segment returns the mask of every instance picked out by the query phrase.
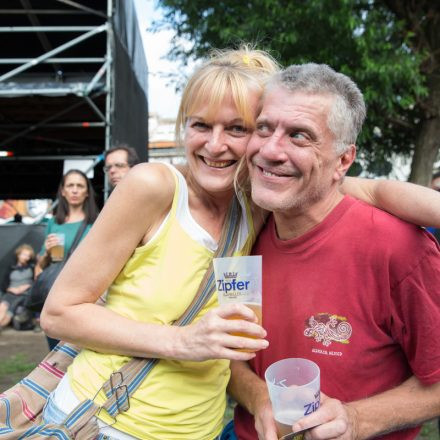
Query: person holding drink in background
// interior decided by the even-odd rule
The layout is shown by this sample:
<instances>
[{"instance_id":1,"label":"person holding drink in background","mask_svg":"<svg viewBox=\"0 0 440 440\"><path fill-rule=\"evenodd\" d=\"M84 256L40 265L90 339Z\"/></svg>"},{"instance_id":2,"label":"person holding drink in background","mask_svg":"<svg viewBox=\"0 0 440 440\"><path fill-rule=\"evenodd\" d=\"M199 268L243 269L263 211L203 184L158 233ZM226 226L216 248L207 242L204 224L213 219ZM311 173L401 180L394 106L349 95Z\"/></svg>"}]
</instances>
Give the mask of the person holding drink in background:
<instances>
[{"instance_id":1,"label":"person holding drink in background","mask_svg":"<svg viewBox=\"0 0 440 440\"><path fill-rule=\"evenodd\" d=\"M235 410L234 425L235 433L228 438L276 440L282 433L276 429L280 422L295 432L309 428L304 439L359 440L378 437L389 440L410 440L416 437L422 422L440 416L440 249L434 238L425 231L340 192L340 185L355 156L355 143L362 126L366 111L362 94L352 80L324 65L306 64L291 66L275 76L267 85L256 127L247 147L247 159L254 203L272 212L253 249L253 253L263 256L263 324L268 334L269 346L248 363L235 361L231 363L232 374L228 390L239 403ZM304 405L303 417L284 420L269 394L265 381L277 361L295 357L307 358L319 365L321 381L321 403L311 411ZM436 195L425 191L424 204Z\"/></svg>"},{"instance_id":2,"label":"person holding drink in background","mask_svg":"<svg viewBox=\"0 0 440 440\"><path fill-rule=\"evenodd\" d=\"M83 237L87 234L98 215L99 211L96 203L94 190L88 177L81 170L70 170L63 176L58 189L56 198L59 202L56 208L54 216L48 222L45 233L45 239L44 244L39 254L36 269L36 276L52 261L62 261L70 249L76 234L83 220L85 220L87 224Z\"/></svg>"},{"instance_id":3,"label":"person holding drink in background","mask_svg":"<svg viewBox=\"0 0 440 440\"><path fill-rule=\"evenodd\" d=\"M237 196L243 214L237 224L239 240L236 249L238 255L248 254L263 217L260 212L255 215L246 193L240 191L235 195L234 180L252 132L264 83L277 69L276 63L264 52L245 49L217 52L191 76L183 93L177 122L178 130L184 129L183 142L188 163L181 172L165 164L154 163L136 165L116 186L90 233L69 260L48 297L42 316L42 326L49 334L85 347L76 358L49 401L45 415L49 421L60 422L82 400L93 397L99 405L105 399L100 387L114 371L134 357L161 359L130 400L130 408L114 420L102 411L98 415L101 431L113 438L176 439L216 439L221 432L229 373L229 360L247 361L267 346L264 329L256 323L256 316L250 309L240 304L219 305L214 295L191 324L183 327L171 326L191 301L213 257L230 203ZM105 307L98 306L94 303L106 289L108 293ZM432 210L430 205L416 213L424 221L426 212ZM403 194L407 194L405 185L396 184ZM251 337L233 336L241 332ZM351 185L366 185L356 180ZM241 177L246 178L245 168Z\"/></svg>"},{"instance_id":4,"label":"person holding drink in background","mask_svg":"<svg viewBox=\"0 0 440 440\"><path fill-rule=\"evenodd\" d=\"M65 235L66 234L58 232L56 233L52 233L50 238L54 238L56 244L55 244L51 247L50 248L51 240L48 240L48 244L49 248L47 248L52 262L58 262L63 260L64 258Z\"/></svg>"},{"instance_id":5,"label":"person holding drink in background","mask_svg":"<svg viewBox=\"0 0 440 440\"><path fill-rule=\"evenodd\" d=\"M87 224L81 239L87 234L98 215L99 211L96 203L94 190L90 181L86 175L80 170L72 169L63 176L58 188L57 195L58 204L53 217L49 219L45 233L45 238L43 246L39 254L37 264L35 268L35 276L39 275L43 269L53 262L63 261L64 258L68 253L76 235L84 220ZM58 341L48 337L49 349L54 348Z\"/></svg>"}]
</instances>

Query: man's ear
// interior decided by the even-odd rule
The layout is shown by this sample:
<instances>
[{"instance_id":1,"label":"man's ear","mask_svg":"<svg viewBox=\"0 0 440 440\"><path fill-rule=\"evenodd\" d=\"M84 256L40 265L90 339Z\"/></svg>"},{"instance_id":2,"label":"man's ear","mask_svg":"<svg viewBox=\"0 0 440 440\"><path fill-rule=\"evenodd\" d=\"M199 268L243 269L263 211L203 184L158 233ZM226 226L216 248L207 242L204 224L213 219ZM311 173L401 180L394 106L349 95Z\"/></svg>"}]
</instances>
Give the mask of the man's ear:
<instances>
[{"instance_id":1,"label":"man's ear","mask_svg":"<svg viewBox=\"0 0 440 440\"><path fill-rule=\"evenodd\" d=\"M344 177L350 167L355 159L356 155L356 146L353 144L351 144L346 151L339 156L337 166L335 170L335 174L334 176L336 181L341 181Z\"/></svg>"}]
</instances>

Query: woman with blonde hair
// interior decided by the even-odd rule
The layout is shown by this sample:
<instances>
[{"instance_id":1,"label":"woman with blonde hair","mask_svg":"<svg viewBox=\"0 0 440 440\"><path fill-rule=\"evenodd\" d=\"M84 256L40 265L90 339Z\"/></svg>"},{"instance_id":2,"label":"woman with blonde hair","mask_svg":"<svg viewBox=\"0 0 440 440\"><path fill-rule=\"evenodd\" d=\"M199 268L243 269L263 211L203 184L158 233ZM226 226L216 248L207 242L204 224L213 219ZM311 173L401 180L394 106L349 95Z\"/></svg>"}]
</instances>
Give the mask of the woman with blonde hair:
<instances>
[{"instance_id":1,"label":"woman with blonde hair","mask_svg":"<svg viewBox=\"0 0 440 440\"><path fill-rule=\"evenodd\" d=\"M226 388L229 378L229 360L248 360L267 346L264 329L255 323L257 318L249 308L238 304L219 306L213 295L197 314L193 322L182 327L173 326L191 302L213 258L231 202L237 199L241 216L234 226L237 231L236 255L248 254L264 215L256 215L247 195L240 190L235 194L234 181L251 134L266 79L278 69L277 64L267 53L246 48L239 50L218 51L192 75L184 91L177 121L177 133L185 149L187 164L181 171L165 164L154 163L136 165L114 190L92 229L67 264L51 291L42 314L42 326L48 334L84 347L51 397L45 411L46 422L61 423L81 401L92 400L101 408L107 396L101 385L132 358L155 358L159 360L129 400L129 408L113 417L103 410L97 414L100 433L114 439L146 439L213 440L220 436L226 402ZM94 304L106 289L108 293L105 308ZM255 338L232 335L239 332L249 334Z\"/></svg>"}]
</instances>

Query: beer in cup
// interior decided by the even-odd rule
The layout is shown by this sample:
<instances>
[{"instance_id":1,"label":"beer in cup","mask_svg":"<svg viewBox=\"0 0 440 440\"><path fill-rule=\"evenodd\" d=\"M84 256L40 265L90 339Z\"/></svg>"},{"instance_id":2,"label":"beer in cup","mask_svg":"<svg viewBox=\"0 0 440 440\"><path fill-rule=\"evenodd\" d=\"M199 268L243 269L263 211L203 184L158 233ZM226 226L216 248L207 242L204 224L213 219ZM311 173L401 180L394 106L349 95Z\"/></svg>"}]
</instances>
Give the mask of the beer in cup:
<instances>
[{"instance_id":1,"label":"beer in cup","mask_svg":"<svg viewBox=\"0 0 440 440\"><path fill-rule=\"evenodd\" d=\"M317 364L309 360L300 358L288 358L276 362L269 366L265 373L265 378L268 389L279 438L292 432L292 425L301 418L310 414L317 410L320 405L320 370Z\"/></svg>"},{"instance_id":2,"label":"beer in cup","mask_svg":"<svg viewBox=\"0 0 440 440\"><path fill-rule=\"evenodd\" d=\"M215 258L213 261L219 305L225 304L240 303L245 305L254 311L258 319L258 325L262 324L262 256L240 256L238 257ZM233 335L251 337L246 334L235 334Z\"/></svg>"},{"instance_id":3,"label":"beer in cup","mask_svg":"<svg viewBox=\"0 0 440 440\"><path fill-rule=\"evenodd\" d=\"M52 261L62 261L64 258L65 235L66 234L60 233L56 233L53 235L56 235L57 239L57 244L50 249L50 254Z\"/></svg>"}]
</instances>

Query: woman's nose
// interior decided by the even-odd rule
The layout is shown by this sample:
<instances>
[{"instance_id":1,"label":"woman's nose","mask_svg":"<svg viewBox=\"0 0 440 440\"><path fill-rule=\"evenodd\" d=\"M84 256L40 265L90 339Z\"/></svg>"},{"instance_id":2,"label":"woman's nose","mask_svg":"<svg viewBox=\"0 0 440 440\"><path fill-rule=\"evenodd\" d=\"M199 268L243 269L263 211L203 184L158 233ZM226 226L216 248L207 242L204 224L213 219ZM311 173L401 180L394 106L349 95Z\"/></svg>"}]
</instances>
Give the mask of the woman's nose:
<instances>
[{"instance_id":1,"label":"woman's nose","mask_svg":"<svg viewBox=\"0 0 440 440\"><path fill-rule=\"evenodd\" d=\"M227 146L225 142L225 138L223 130L219 128L214 127L212 131L211 130L210 135L207 141L206 145L209 150L210 153L215 154L219 154L223 152L227 149Z\"/></svg>"}]
</instances>

